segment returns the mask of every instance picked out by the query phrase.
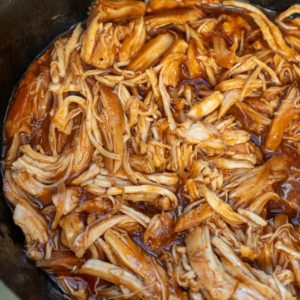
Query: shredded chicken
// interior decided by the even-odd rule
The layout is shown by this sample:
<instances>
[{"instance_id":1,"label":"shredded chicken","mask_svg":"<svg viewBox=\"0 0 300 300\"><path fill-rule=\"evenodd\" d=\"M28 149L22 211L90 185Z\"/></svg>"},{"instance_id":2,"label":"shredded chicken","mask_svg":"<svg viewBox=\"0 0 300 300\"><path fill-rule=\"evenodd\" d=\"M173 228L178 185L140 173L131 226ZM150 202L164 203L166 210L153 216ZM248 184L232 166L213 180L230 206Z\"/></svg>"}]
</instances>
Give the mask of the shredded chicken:
<instances>
[{"instance_id":1,"label":"shredded chicken","mask_svg":"<svg viewBox=\"0 0 300 300\"><path fill-rule=\"evenodd\" d=\"M5 123L6 143L3 184L5 196L14 211L14 221L23 230L28 255L38 266L55 275L62 288L70 298L79 300L100 299L224 300L229 299L300 300L300 245L299 216L300 170L299 166L300 146L300 22L296 17L300 12L300 5L294 5L271 20L262 10L243 1L195 0L97 0L91 7L86 24L79 24L55 42L45 53L30 66L16 92Z\"/></svg>"}]
</instances>

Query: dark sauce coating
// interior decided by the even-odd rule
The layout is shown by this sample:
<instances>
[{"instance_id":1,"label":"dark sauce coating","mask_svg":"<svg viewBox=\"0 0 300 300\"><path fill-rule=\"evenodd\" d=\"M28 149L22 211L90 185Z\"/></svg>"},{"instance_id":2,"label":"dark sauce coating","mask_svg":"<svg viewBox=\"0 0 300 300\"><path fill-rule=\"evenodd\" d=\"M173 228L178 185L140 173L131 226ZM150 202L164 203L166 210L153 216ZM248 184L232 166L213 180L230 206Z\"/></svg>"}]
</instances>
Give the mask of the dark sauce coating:
<instances>
[{"instance_id":1,"label":"dark sauce coating","mask_svg":"<svg viewBox=\"0 0 300 300\"><path fill-rule=\"evenodd\" d=\"M42 90L47 88L50 80L50 70L51 48L43 53L40 57L31 64L22 80L21 81L16 92L14 99L10 106L5 125L5 132L8 144L10 144L13 136L19 132L24 125L29 126L30 131L31 133L29 139L34 144L39 143L47 149L48 144L46 132L49 130L49 115L44 113L48 109L50 105L41 110L37 107L42 104L46 97L47 96L42 94ZM38 104L32 92L39 79L43 82L41 89L41 95ZM35 107L33 116L31 114L33 105ZM29 115L31 119L27 119ZM25 129L21 130L26 132Z\"/></svg>"}]
</instances>

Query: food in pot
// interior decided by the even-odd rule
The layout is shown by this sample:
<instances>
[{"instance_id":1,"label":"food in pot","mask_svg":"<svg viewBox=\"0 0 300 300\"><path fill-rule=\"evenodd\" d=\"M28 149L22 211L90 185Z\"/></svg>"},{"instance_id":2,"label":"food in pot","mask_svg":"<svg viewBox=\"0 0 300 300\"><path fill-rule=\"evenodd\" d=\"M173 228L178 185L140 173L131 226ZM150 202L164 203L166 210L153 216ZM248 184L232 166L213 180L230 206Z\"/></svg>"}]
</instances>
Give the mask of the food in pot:
<instances>
[{"instance_id":1,"label":"food in pot","mask_svg":"<svg viewBox=\"0 0 300 300\"><path fill-rule=\"evenodd\" d=\"M87 21L74 27L71 32L60 38L30 66L18 88L8 114L5 126L7 147L4 165L4 193L14 212L14 221L24 232L28 256L41 268L55 276L66 293L73 299L214 299L218 300L235 299L297 299L300 295L300 240L299 219L300 197L300 85L300 22L294 15L300 13L300 6L296 5L272 19L258 8L245 2L209 0L151 0L146 3L133 0L99 0L91 7Z\"/></svg>"}]
</instances>

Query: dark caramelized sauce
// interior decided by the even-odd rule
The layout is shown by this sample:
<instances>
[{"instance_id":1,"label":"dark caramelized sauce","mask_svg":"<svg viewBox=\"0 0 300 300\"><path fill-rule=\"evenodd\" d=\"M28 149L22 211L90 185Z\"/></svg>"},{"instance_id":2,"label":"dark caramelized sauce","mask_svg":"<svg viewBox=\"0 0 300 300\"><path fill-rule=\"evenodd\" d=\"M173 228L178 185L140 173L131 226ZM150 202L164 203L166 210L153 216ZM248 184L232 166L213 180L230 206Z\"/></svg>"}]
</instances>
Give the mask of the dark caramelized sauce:
<instances>
[{"instance_id":1,"label":"dark caramelized sauce","mask_svg":"<svg viewBox=\"0 0 300 300\"><path fill-rule=\"evenodd\" d=\"M38 266L43 268L50 269L53 271L58 272L68 272L67 270L71 271L74 267L75 266L81 266L83 262L83 260L75 256L73 252L69 250L56 250L58 251L53 251L51 254L51 258L49 259L44 259L40 260L37 264Z\"/></svg>"},{"instance_id":2,"label":"dark caramelized sauce","mask_svg":"<svg viewBox=\"0 0 300 300\"><path fill-rule=\"evenodd\" d=\"M257 147L261 148L262 144L262 137L254 134L252 134L250 135L250 139Z\"/></svg>"},{"instance_id":3,"label":"dark caramelized sauce","mask_svg":"<svg viewBox=\"0 0 300 300\"><path fill-rule=\"evenodd\" d=\"M279 194L281 200L275 201L270 201L266 207L267 219L273 218L279 214L283 214L287 215L291 223L296 226L299 226L300 206L300 157L296 147L291 143L283 141L280 148L275 151L277 152L269 152L264 150L264 141L266 134L266 128L261 128L258 130L250 116L244 113L238 106L235 106L229 111L241 122L242 128L251 132L250 140L258 147L263 150L264 162L274 156L283 156L288 157L288 178L282 182L278 183L274 188L275 192Z\"/></svg>"},{"instance_id":4,"label":"dark caramelized sauce","mask_svg":"<svg viewBox=\"0 0 300 300\"><path fill-rule=\"evenodd\" d=\"M46 129L46 126L42 123L47 119L44 115L40 120L33 119L28 121L28 116L32 114L34 102L33 96L30 92L34 84L38 77L48 82L50 77L50 73L49 69L50 63L50 57L51 49L49 49L33 63L30 66L20 84L16 92L13 103L10 107L7 117L5 125L7 141L9 143L15 134L18 133L22 126L26 123L29 125L33 125L33 131L37 129L41 130L40 136L44 135L45 136L49 135L42 129Z\"/></svg>"},{"instance_id":5,"label":"dark caramelized sauce","mask_svg":"<svg viewBox=\"0 0 300 300\"><path fill-rule=\"evenodd\" d=\"M129 235L136 244L141 248L149 255L156 258L159 258L159 255L143 242L143 237L144 233L141 229L141 231L131 231L129 234Z\"/></svg>"},{"instance_id":6,"label":"dark caramelized sauce","mask_svg":"<svg viewBox=\"0 0 300 300\"><path fill-rule=\"evenodd\" d=\"M269 219L273 218L277 215L282 214L287 215L290 221L293 225L298 225L299 223L298 216L299 218L299 209L293 209L288 201L284 200L280 200L276 201L271 201L268 203L267 210L267 218Z\"/></svg>"},{"instance_id":7,"label":"dark caramelized sauce","mask_svg":"<svg viewBox=\"0 0 300 300\"><path fill-rule=\"evenodd\" d=\"M184 245L186 233L184 232L180 232L182 233L178 233L174 234L174 238L166 245L162 246L160 249L163 251L170 252L171 250L174 245L181 246L179 245Z\"/></svg>"},{"instance_id":8,"label":"dark caramelized sauce","mask_svg":"<svg viewBox=\"0 0 300 300\"><path fill-rule=\"evenodd\" d=\"M178 204L181 209L185 209L184 208L188 203L188 199L185 198L183 194L184 190L183 185L179 185L179 187L176 192L176 196L178 200Z\"/></svg>"},{"instance_id":9,"label":"dark caramelized sauce","mask_svg":"<svg viewBox=\"0 0 300 300\"><path fill-rule=\"evenodd\" d=\"M288 178L284 181L279 184L276 188L276 192L280 195L280 201L271 201L268 206L269 217L273 217L278 214L284 214L288 216L290 221L295 225L298 225L299 221L300 201L300 170L298 166L296 166L300 164L295 160L291 160L291 164L288 171Z\"/></svg>"},{"instance_id":10,"label":"dark caramelized sauce","mask_svg":"<svg viewBox=\"0 0 300 300\"><path fill-rule=\"evenodd\" d=\"M153 249L144 243L144 231L142 230L135 230L130 232L129 231L129 235L136 244L141 248L149 255L157 259L157 261L162 265L166 264L164 263L166 258L164 254L166 252L170 252L173 246L176 245L183 245L185 240L185 236L186 234L184 232L176 234L174 232L172 238L170 238L168 243L162 246L157 249Z\"/></svg>"},{"instance_id":11,"label":"dark caramelized sauce","mask_svg":"<svg viewBox=\"0 0 300 300\"><path fill-rule=\"evenodd\" d=\"M39 196L39 198L35 198L34 201L38 206L42 208L47 206L51 204L52 202L52 196L54 192L53 190L49 189L45 189L45 193L44 191L43 195Z\"/></svg>"},{"instance_id":12,"label":"dark caramelized sauce","mask_svg":"<svg viewBox=\"0 0 300 300\"><path fill-rule=\"evenodd\" d=\"M251 111L249 111L247 104L245 104L241 102L234 105L229 111L241 124L243 128L252 133L259 136L263 135L266 131L266 127L258 123L253 119L251 115Z\"/></svg>"},{"instance_id":13,"label":"dark caramelized sauce","mask_svg":"<svg viewBox=\"0 0 300 300\"><path fill-rule=\"evenodd\" d=\"M42 148L47 152L50 150L48 138L48 135L44 133L48 133L51 119L48 113L42 119L38 120L32 120L31 125L32 132L29 139L29 143L32 145L41 145Z\"/></svg>"},{"instance_id":14,"label":"dark caramelized sauce","mask_svg":"<svg viewBox=\"0 0 300 300\"><path fill-rule=\"evenodd\" d=\"M156 214L160 213L161 211L157 209L148 203L144 202L134 202L130 204L131 207L140 212L150 217L154 216Z\"/></svg>"},{"instance_id":15,"label":"dark caramelized sauce","mask_svg":"<svg viewBox=\"0 0 300 300\"><path fill-rule=\"evenodd\" d=\"M190 85L194 87L195 89L196 95L198 95L199 91L204 88L209 88L211 87L209 83L205 80L202 78L195 78L191 79L185 79L181 81L179 85L179 89L184 85Z\"/></svg>"}]
</instances>

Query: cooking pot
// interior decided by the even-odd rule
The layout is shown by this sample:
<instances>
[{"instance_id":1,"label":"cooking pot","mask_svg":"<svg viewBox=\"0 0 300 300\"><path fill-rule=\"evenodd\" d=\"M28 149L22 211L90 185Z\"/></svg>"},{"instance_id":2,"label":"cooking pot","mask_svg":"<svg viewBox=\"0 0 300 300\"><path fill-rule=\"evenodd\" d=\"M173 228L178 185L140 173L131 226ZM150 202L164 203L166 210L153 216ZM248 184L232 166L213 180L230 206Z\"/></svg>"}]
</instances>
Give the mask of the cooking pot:
<instances>
[{"instance_id":1,"label":"cooking pot","mask_svg":"<svg viewBox=\"0 0 300 300\"><path fill-rule=\"evenodd\" d=\"M39 53L49 45L58 35L63 33L73 25L85 19L90 0L58 0L54 1L48 0L1 0L0 5L0 97L1 102L0 109L0 128L2 133L4 116L11 96L16 85L29 65ZM12 215L5 202L0 198L0 279L22 299L57 299L67 299L48 275L37 269L26 256L23 246L24 238L20 230L13 224ZM252 0L251 2L269 10L282 11L291 5L300 1L287 0L283 1L273 0Z\"/></svg>"}]
</instances>

